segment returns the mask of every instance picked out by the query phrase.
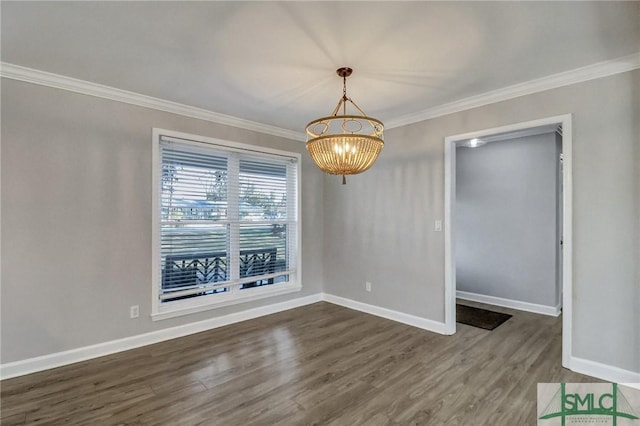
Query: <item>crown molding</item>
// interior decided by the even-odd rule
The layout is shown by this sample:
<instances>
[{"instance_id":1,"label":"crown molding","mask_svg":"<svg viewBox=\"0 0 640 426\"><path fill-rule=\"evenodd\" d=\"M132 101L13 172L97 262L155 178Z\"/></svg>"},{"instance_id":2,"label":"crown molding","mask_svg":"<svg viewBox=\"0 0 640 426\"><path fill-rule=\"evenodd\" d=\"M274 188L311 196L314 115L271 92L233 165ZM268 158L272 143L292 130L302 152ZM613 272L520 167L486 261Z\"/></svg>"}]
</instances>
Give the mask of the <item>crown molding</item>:
<instances>
[{"instance_id":1,"label":"crown molding","mask_svg":"<svg viewBox=\"0 0 640 426\"><path fill-rule=\"evenodd\" d=\"M634 70L640 68L640 51L630 55L555 74L549 76L510 86L434 107L414 113L408 114L386 121L385 128L389 129L406 125L482 106L544 91L596 79Z\"/></svg>"},{"instance_id":2,"label":"crown molding","mask_svg":"<svg viewBox=\"0 0 640 426\"><path fill-rule=\"evenodd\" d=\"M15 80L31 83L125 103L216 123L299 141L306 141L304 133L252 121L166 100L87 81L21 66L0 61L0 77Z\"/></svg>"},{"instance_id":3,"label":"crown molding","mask_svg":"<svg viewBox=\"0 0 640 426\"><path fill-rule=\"evenodd\" d=\"M306 137L304 133L239 118L195 107L95 83L4 62L0 62L0 77L66 90L92 96L126 103L193 118L300 141L305 141ZM391 119L385 121L385 128L390 129L482 106L544 91L609 76L640 68L640 52L630 55L559 73L466 98Z\"/></svg>"}]
</instances>

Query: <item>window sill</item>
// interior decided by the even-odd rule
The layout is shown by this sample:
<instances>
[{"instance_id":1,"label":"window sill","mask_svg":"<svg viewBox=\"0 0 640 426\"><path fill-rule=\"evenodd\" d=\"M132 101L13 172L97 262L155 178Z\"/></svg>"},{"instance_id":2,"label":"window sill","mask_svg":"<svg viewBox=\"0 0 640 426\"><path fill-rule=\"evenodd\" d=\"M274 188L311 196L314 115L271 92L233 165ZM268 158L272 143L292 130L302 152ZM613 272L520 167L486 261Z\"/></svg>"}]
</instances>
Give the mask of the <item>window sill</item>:
<instances>
[{"instance_id":1,"label":"window sill","mask_svg":"<svg viewBox=\"0 0 640 426\"><path fill-rule=\"evenodd\" d=\"M217 295L205 296L200 300L189 301L188 303L180 302L169 302L169 306L160 306L151 315L152 321L157 321L191 314L247 302L286 294L301 291L302 285L295 283L289 283L287 284L276 284L278 288L260 287L248 290L243 290L241 294L233 293L229 295Z\"/></svg>"}]
</instances>

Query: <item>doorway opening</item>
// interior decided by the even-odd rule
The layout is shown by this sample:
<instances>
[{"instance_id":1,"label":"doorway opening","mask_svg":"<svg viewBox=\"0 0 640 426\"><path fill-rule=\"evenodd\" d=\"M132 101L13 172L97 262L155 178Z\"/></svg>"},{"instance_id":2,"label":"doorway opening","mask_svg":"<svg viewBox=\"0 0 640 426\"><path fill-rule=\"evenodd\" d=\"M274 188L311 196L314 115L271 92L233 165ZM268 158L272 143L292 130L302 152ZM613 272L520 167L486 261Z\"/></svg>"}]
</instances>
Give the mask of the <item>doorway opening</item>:
<instances>
[{"instance_id":1,"label":"doorway opening","mask_svg":"<svg viewBox=\"0 0 640 426\"><path fill-rule=\"evenodd\" d=\"M558 290L558 301L562 307L562 365L568 369L571 353L572 303L572 148L571 114L542 119L446 137L444 142L445 146L445 210L444 215L445 249L445 327L448 334L454 334L456 329L457 270L456 265L456 243L459 230L456 221L457 208L456 203L456 149L463 146L474 147L486 142L511 141L527 136L558 131L561 136L560 156L561 160L561 179L559 183L560 194L557 226L561 231L559 238L557 274Z\"/></svg>"}]
</instances>

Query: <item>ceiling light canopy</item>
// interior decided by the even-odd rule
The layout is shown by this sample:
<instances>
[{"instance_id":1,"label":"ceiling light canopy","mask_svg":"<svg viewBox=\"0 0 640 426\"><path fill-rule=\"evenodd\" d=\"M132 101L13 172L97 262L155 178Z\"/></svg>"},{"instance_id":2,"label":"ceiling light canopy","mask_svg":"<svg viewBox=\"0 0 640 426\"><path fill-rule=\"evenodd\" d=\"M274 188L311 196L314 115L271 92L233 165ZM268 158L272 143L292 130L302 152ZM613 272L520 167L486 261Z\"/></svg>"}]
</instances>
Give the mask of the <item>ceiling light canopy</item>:
<instances>
[{"instance_id":1,"label":"ceiling light canopy","mask_svg":"<svg viewBox=\"0 0 640 426\"><path fill-rule=\"evenodd\" d=\"M364 172L372 166L376 160L383 147L383 123L377 119L369 117L347 96L346 87L346 78L352 74L352 69L344 66L336 71L338 75L343 78L343 94L330 116L317 119L309 123L306 127L307 140L306 147L316 165L326 173L343 176L343 184L347 183L345 176ZM347 114L347 103L351 104L360 114Z\"/></svg>"},{"instance_id":2,"label":"ceiling light canopy","mask_svg":"<svg viewBox=\"0 0 640 426\"><path fill-rule=\"evenodd\" d=\"M488 142L487 141L476 138L472 138L474 139L471 139L467 142L462 145L463 146L473 148L481 146L486 144Z\"/></svg>"}]
</instances>

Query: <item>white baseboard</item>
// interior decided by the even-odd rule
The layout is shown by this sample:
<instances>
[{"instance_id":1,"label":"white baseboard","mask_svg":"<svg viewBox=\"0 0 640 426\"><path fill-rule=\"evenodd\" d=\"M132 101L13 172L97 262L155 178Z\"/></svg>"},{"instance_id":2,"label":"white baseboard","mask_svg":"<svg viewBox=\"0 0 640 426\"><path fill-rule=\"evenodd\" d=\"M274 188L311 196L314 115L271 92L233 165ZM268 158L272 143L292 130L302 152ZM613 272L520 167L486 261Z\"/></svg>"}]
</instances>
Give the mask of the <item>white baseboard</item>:
<instances>
[{"instance_id":1,"label":"white baseboard","mask_svg":"<svg viewBox=\"0 0 640 426\"><path fill-rule=\"evenodd\" d=\"M561 312L561 305L553 306L549 306L536 304L503 298L467 292L461 291L456 291L456 297L460 299L499 306L545 315L558 317Z\"/></svg>"},{"instance_id":2,"label":"white baseboard","mask_svg":"<svg viewBox=\"0 0 640 426\"><path fill-rule=\"evenodd\" d=\"M640 372L635 372L580 358L576 357L570 357L570 369L573 371L611 382L619 383L623 383L631 387L640 388Z\"/></svg>"},{"instance_id":3,"label":"white baseboard","mask_svg":"<svg viewBox=\"0 0 640 426\"><path fill-rule=\"evenodd\" d=\"M443 334L447 334L443 323L371 305L340 297L321 293L222 316L188 324L106 342L4 364L0 364L0 380L11 378L46 370L144 346L240 322L318 302L325 301L427 330Z\"/></svg>"},{"instance_id":4,"label":"white baseboard","mask_svg":"<svg viewBox=\"0 0 640 426\"><path fill-rule=\"evenodd\" d=\"M395 321L426 330L442 334L450 334L447 329L444 323L388 309L329 294L323 293L323 300L335 304L352 309Z\"/></svg>"},{"instance_id":5,"label":"white baseboard","mask_svg":"<svg viewBox=\"0 0 640 426\"><path fill-rule=\"evenodd\" d=\"M316 294L222 316L188 324L106 342L70 350L4 364L0 364L0 379L7 379L54 368L152 344L240 322L322 301L324 295Z\"/></svg>"},{"instance_id":6,"label":"white baseboard","mask_svg":"<svg viewBox=\"0 0 640 426\"><path fill-rule=\"evenodd\" d=\"M319 302L324 301L441 334L449 334L444 323L388 309L325 293L320 293L210 319L93 345L0 365L0 379L7 379L54 368L152 344L228 325ZM572 357L569 366L571 370L607 381L637 385L640 381L640 374L630 371L588 360Z\"/></svg>"}]
</instances>

